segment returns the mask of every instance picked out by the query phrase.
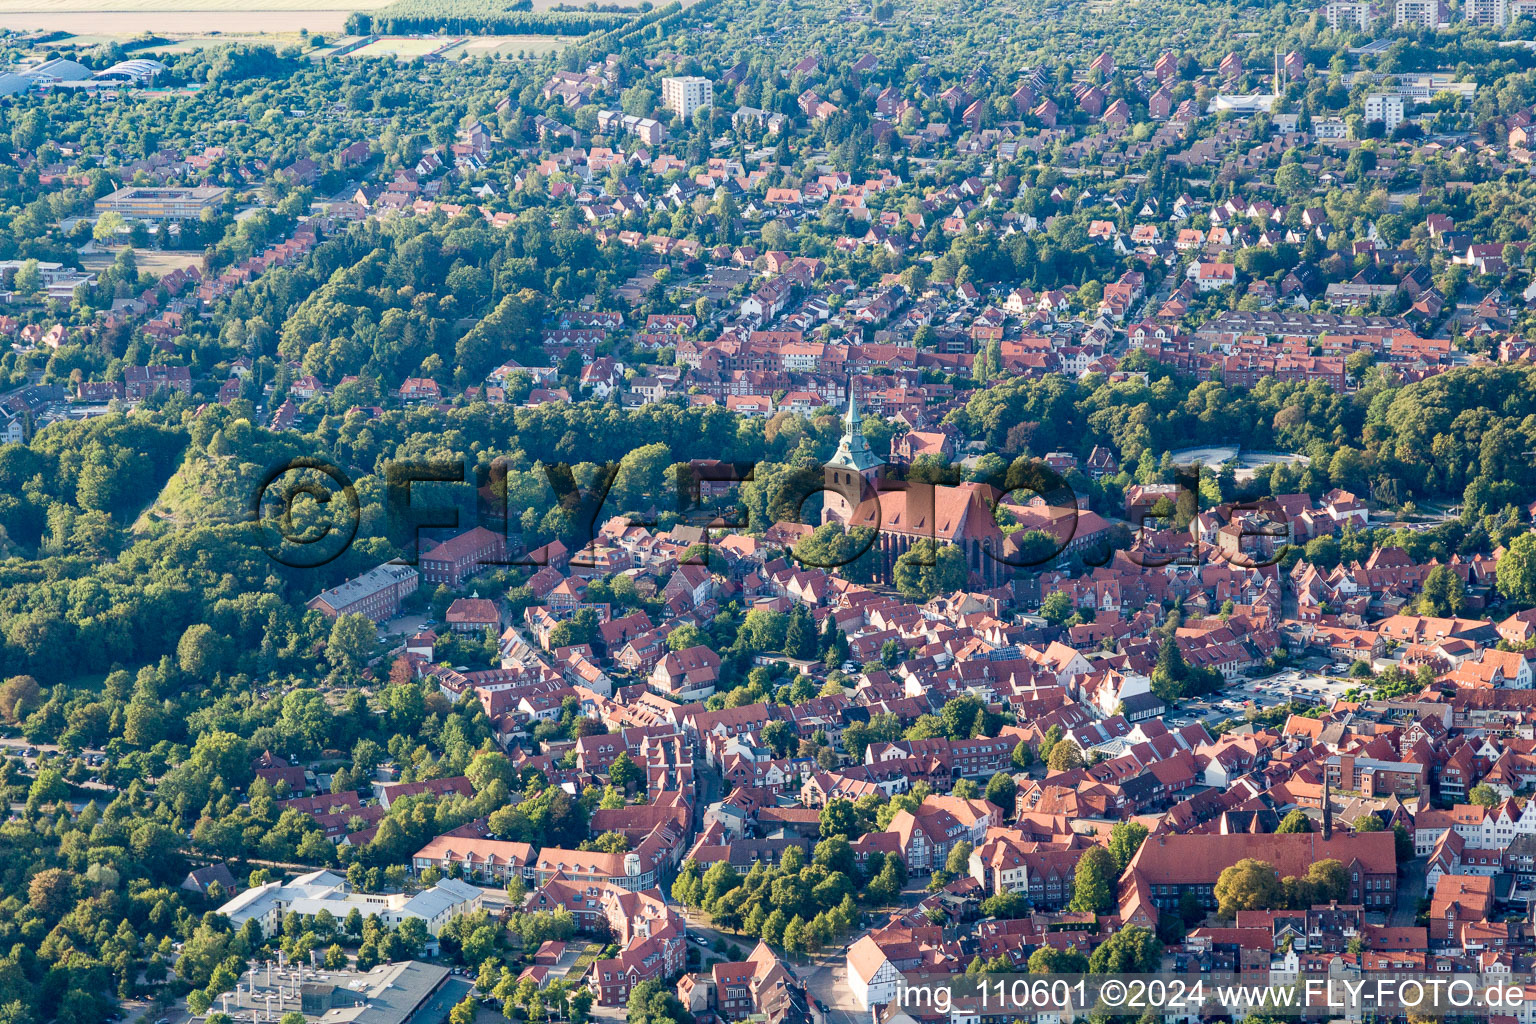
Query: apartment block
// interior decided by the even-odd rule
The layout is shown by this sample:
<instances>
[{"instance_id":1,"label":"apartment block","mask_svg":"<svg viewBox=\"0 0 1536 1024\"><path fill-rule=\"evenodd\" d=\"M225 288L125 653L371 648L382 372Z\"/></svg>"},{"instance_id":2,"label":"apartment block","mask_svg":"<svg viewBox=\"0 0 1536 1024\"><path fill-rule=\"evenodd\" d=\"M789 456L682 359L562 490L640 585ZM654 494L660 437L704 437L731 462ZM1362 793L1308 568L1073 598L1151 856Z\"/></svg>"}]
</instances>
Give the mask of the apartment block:
<instances>
[{"instance_id":1,"label":"apartment block","mask_svg":"<svg viewBox=\"0 0 1536 1024\"><path fill-rule=\"evenodd\" d=\"M1373 4L1356 0L1332 0L1324 7L1324 17L1330 29L1337 31L1348 29L1365 30L1375 15Z\"/></svg>"},{"instance_id":2,"label":"apartment block","mask_svg":"<svg viewBox=\"0 0 1536 1024\"><path fill-rule=\"evenodd\" d=\"M1364 113L1366 122L1383 122L1387 134L1391 134L1404 119L1404 101L1400 95L1384 94L1370 94L1365 98Z\"/></svg>"},{"instance_id":3,"label":"apartment block","mask_svg":"<svg viewBox=\"0 0 1536 1024\"><path fill-rule=\"evenodd\" d=\"M1407 27L1439 28L1449 23L1449 10L1443 0L1396 0L1394 8L1394 27L1400 28Z\"/></svg>"},{"instance_id":4,"label":"apartment block","mask_svg":"<svg viewBox=\"0 0 1536 1024\"><path fill-rule=\"evenodd\" d=\"M685 76L662 78L662 97L664 106L685 119L690 118L698 108L712 106L712 83L709 79L699 76Z\"/></svg>"},{"instance_id":5,"label":"apartment block","mask_svg":"<svg viewBox=\"0 0 1536 1024\"><path fill-rule=\"evenodd\" d=\"M1464 7L1465 20L1468 24L1495 27L1503 27L1508 21L1508 0L1465 0Z\"/></svg>"}]
</instances>

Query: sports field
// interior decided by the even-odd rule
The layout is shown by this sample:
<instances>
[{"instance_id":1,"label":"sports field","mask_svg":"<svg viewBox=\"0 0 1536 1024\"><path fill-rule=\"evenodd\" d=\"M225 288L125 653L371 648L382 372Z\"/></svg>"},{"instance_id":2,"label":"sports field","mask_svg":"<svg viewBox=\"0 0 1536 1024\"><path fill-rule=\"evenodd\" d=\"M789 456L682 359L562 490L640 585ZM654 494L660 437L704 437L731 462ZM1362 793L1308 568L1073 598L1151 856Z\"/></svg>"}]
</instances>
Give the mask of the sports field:
<instances>
[{"instance_id":1,"label":"sports field","mask_svg":"<svg viewBox=\"0 0 1536 1024\"><path fill-rule=\"evenodd\" d=\"M423 56L436 51L448 43L451 39L440 37L385 37L348 54L353 57L366 58L393 56L405 58Z\"/></svg>"},{"instance_id":2,"label":"sports field","mask_svg":"<svg viewBox=\"0 0 1536 1024\"><path fill-rule=\"evenodd\" d=\"M572 41L572 37L519 35L515 36L484 36L468 37L462 42L443 52L444 59L453 60L490 56L501 57L511 57L521 54L532 57L541 56L548 53L557 53Z\"/></svg>"}]
</instances>

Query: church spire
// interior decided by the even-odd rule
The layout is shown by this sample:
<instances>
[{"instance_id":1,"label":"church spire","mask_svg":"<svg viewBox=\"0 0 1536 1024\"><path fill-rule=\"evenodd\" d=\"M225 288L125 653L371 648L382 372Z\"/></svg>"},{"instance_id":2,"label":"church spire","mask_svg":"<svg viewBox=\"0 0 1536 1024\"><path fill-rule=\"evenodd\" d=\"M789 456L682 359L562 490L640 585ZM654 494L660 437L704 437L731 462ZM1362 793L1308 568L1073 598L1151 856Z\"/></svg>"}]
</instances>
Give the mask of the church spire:
<instances>
[{"instance_id":1,"label":"church spire","mask_svg":"<svg viewBox=\"0 0 1536 1024\"><path fill-rule=\"evenodd\" d=\"M848 385L849 399L844 419L845 430L837 450L828 464L829 468L849 470L861 475L872 471L884 461L870 448L862 433L862 423L851 378Z\"/></svg>"}]
</instances>

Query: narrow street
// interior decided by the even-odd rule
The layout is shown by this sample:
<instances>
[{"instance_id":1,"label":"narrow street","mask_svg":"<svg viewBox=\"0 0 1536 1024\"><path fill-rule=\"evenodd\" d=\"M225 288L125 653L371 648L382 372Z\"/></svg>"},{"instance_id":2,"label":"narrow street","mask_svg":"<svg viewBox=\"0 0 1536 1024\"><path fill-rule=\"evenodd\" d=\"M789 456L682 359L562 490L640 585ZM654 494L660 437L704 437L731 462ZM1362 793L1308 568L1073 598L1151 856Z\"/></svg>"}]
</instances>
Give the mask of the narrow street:
<instances>
[{"instance_id":1,"label":"narrow street","mask_svg":"<svg viewBox=\"0 0 1536 1024\"><path fill-rule=\"evenodd\" d=\"M1426 861L1421 858L1416 858L1405 865L1397 889L1395 906L1389 917L1389 924L1394 927L1403 927L1412 926L1415 922L1418 903L1425 895L1426 887Z\"/></svg>"}]
</instances>

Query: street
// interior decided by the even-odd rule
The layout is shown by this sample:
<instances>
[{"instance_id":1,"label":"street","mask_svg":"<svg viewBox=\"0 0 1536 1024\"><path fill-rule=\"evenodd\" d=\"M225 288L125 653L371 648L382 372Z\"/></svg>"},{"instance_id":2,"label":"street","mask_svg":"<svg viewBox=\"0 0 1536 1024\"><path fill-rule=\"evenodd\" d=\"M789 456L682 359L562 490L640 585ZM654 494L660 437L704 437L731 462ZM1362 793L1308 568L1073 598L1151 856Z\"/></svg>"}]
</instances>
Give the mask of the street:
<instances>
[{"instance_id":1,"label":"street","mask_svg":"<svg viewBox=\"0 0 1536 1024\"><path fill-rule=\"evenodd\" d=\"M1389 925L1396 927L1408 927L1414 925L1417 914L1418 902L1425 896L1427 863L1421 858L1416 858L1403 865L1403 872L1399 880L1394 908L1389 918Z\"/></svg>"}]
</instances>

